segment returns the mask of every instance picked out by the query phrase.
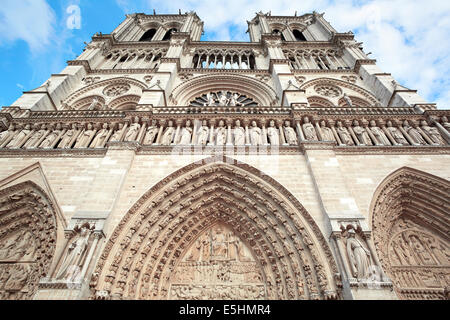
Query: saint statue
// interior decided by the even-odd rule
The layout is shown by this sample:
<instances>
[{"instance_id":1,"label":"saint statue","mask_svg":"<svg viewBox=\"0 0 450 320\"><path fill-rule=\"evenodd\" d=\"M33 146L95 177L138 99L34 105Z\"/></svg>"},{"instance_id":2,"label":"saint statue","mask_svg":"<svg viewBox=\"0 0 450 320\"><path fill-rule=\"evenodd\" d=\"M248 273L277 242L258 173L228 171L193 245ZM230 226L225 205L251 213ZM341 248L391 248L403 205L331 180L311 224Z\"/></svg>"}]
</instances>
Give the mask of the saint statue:
<instances>
[{"instance_id":1,"label":"saint statue","mask_svg":"<svg viewBox=\"0 0 450 320\"><path fill-rule=\"evenodd\" d=\"M91 231L87 226L83 226L70 245L67 251L63 261L60 266L57 274L55 279L65 279L73 281L76 280L73 278L77 276L77 272L81 271L82 264L83 258L87 248L90 235L91 235Z\"/></svg>"},{"instance_id":2,"label":"saint statue","mask_svg":"<svg viewBox=\"0 0 450 320\"><path fill-rule=\"evenodd\" d=\"M286 142L290 145L297 145L298 143L297 135L295 131L290 125L290 121L285 121L284 132L285 132Z\"/></svg>"},{"instance_id":3,"label":"saint statue","mask_svg":"<svg viewBox=\"0 0 450 320\"><path fill-rule=\"evenodd\" d=\"M202 126L201 125L197 132L197 144L202 145L206 145L207 143L208 138L209 134L209 129L207 125L207 121L203 119Z\"/></svg>"},{"instance_id":4,"label":"saint statue","mask_svg":"<svg viewBox=\"0 0 450 320\"><path fill-rule=\"evenodd\" d=\"M119 142L120 139L123 133L124 129L124 124L119 122L117 131L113 134L110 140L112 142Z\"/></svg>"},{"instance_id":5,"label":"saint statue","mask_svg":"<svg viewBox=\"0 0 450 320\"><path fill-rule=\"evenodd\" d=\"M416 129L411 126L407 120L405 120L403 124L403 126L404 130L408 133L412 140L417 144L423 145L427 145L426 141L424 139L420 133Z\"/></svg>"},{"instance_id":6,"label":"saint statue","mask_svg":"<svg viewBox=\"0 0 450 320\"><path fill-rule=\"evenodd\" d=\"M424 120L422 120L421 123L422 130L426 132L431 140L432 140L434 144L443 145L445 145L446 144L439 132L437 128L429 126L427 122Z\"/></svg>"},{"instance_id":7,"label":"saint statue","mask_svg":"<svg viewBox=\"0 0 450 320\"><path fill-rule=\"evenodd\" d=\"M353 107L353 105L352 101L349 96L348 96L345 92L343 98L344 99L348 107Z\"/></svg>"},{"instance_id":8,"label":"saint statue","mask_svg":"<svg viewBox=\"0 0 450 320\"><path fill-rule=\"evenodd\" d=\"M260 145L262 144L261 133L262 133L260 128L257 125L256 121L252 121L252 127L250 130L250 134L251 144L254 145Z\"/></svg>"},{"instance_id":9,"label":"saint statue","mask_svg":"<svg viewBox=\"0 0 450 320\"><path fill-rule=\"evenodd\" d=\"M213 93L207 93L206 95L207 99L207 103L204 104L204 106L215 106L216 101L213 95Z\"/></svg>"},{"instance_id":10,"label":"saint statue","mask_svg":"<svg viewBox=\"0 0 450 320\"><path fill-rule=\"evenodd\" d=\"M280 143L279 131L275 126L275 121L271 120L268 127L267 132L268 138L271 145L279 145Z\"/></svg>"},{"instance_id":11,"label":"saint statue","mask_svg":"<svg viewBox=\"0 0 450 320\"><path fill-rule=\"evenodd\" d=\"M139 123L139 118L137 117L135 117L133 122L130 126L126 134L124 141L128 142L131 141L136 141L138 135L140 130L141 126Z\"/></svg>"},{"instance_id":12,"label":"saint statue","mask_svg":"<svg viewBox=\"0 0 450 320\"><path fill-rule=\"evenodd\" d=\"M227 133L227 129L224 126L224 121L220 119L219 124L216 130L215 139L216 145L224 145L226 142Z\"/></svg>"},{"instance_id":13,"label":"saint statue","mask_svg":"<svg viewBox=\"0 0 450 320\"><path fill-rule=\"evenodd\" d=\"M240 121L238 120L236 120L235 125L235 127L233 131L234 137L234 145L245 145L245 130L244 128L240 126Z\"/></svg>"},{"instance_id":14,"label":"saint statue","mask_svg":"<svg viewBox=\"0 0 450 320\"><path fill-rule=\"evenodd\" d=\"M14 136L12 140L6 145L6 148L19 148L21 143L25 137L29 136L28 135L31 131L31 126L30 124L26 124L24 129L22 130Z\"/></svg>"},{"instance_id":15,"label":"saint statue","mask_svg":"<svg viewBox=\"0 0 450 320\"><path fill-rule=\"evenodd\" d=\"M10 135L10 134L14 132L15 130L15 125L11 123L8 129L9 130L2 131L0 134L0 146Z\"/></svg>"},{"instance_id":16,"label":"saint statue","mask_svg":"<svg viewBox=\"0 0 450 320\"><path fill-rule=\"evenodd\" d=\"M335 141L335 138L331 128L327 127L325 121L322 120L320 123L322 135L323 141Z\"/></svg>"},{"instance_id":17,"label":"saint statue","mask_svg":"<svg viewBox=\"0 0 450 320\"><path fill-rule=\"evenodd\" d=\"M228 100L226 91L222 91L220 96L219 99L219 106L227 106L228 104Z\"/></svg>"},{"instance_id":18,"label":"saint statue","mask_svg":"<svg viewBox=\"0 0 450 320\"><path fill-rule=\"evenodd\" d=\"M442 121L442 125L450 134L450 122L449 122L447 117L445 116L444 115L441 119Z\"/></svg>"},{"instance_id":19,"label":"saint statue","mask_svg":"<svg viewBox=\"0 0 450 320\"><path fill-rule=\"evenodd\" d=\"M42 142L39 147L40 148L48 149L52 148L53 145L56 139L60 136L63 131L62 125L59 122L56 126L56 129L50 128L50 132L49 133Z\"/></svg>"},{"instance_id":20,"label":"saint statue","mask_svg":"<svg viewBox=\"0 0 450 320\"><path fill-rule=\"evenodd\" d=\"M143 143L145 145L151 145L153 144L158 133L158 129L157 124L155 119L153 119L150 126L147 129L145 137Z\"/></svg>"},{"instance_id":21,"label":"saint statue","mask_svg":"<svg viewBox=\"0 0 450 320\"><path fill-rule=\"evenodd\" d=\"M190 145L191 143L192 134L193 130L191 127L191 121L187 119L185 127L181 130L181 134L180 136L179 143L177 144L184 145Z\"/></svg>"},{"instance_id":22,"label":"saint statue","mask_svg":"<svg viewBox=\"0 0 450 320\"><path fill-rule=\"evenodd\" d=\"M360 142L361 143L365 145L372 145L372 142L368 133L364 127L359 126L359 123L356 119L353 124L354 124L353 130L355 134Z\"/></svg>"},{"instance_id":23,"label":"saint statue","mask_svg":"<svg viewBox=\"0 0 450 320\"><path fill-rule=\"evenodd\" d=\"M402 145L409 145L409 143L405 138L399 129L393 126L391 121L387 121L386 126L387 124L387 129L391 134L391 135L397 144Z\"/></svg>"},{"instance_id":24,"label":"saint statue","mask_svg":"<svg viewBox=\"0 0 450 320\"><path fill-rule=\"evenodd\" d=\"M75 135L78 133L78 129L76 124L74 123L72 123L70 128L63 136L57 147L60 148L71 148L71 145Z\"/></svg>"},{"instance_id":25,"label":"saint statue","mask_svg":"<svg viewBox=\"0 0 450 320\"><path fill-rule=\"evenodd\" d=\"M173 126L173 121L170 120L168 123L168 127L165 130L161 140L161 145L170 145L172 142L175 131L175 129Z\"/></svg>"},{"instance_id":26,"label":"saint statue","mask_svg":"<svg viewBox=\"0 0 450 320\"><path fill-rule=\"evenodd\" d=\"M29 148L34 148L38 146L36 145L44 135L46 132L46 126L47 125L43 124L41 125L41 129L37 131L32 135L30 139L27 140L23 147L24 148L28 149Z\"/></svg>"},{"instance_id":27,"label":"saint statue","mask_svg":"<svg viewBox=\"0 0 450 320\"><path fill-rule=\"evenodd\" d=\"M384 145L391 145L390 141L389 140L381 128L377 126L375 121L371 119L370 124L370 129L373 134L378 142Z\"/></svg>"},{"instance_id":28,"label":"saint statue","mask_svg":"<svg viewBox=\"0 0 450 320\"><path fill-rule=\"evenodd\" d=\"M364 279L368 279L369 276L371 263L370 262L370 251L366 249L363 245L355 236L355 231L352 229L348 230L347 247L347 252L349 259L351 267L352 272L354 277L360 280Z\"/></svg>"},{"instance_id":29,"label":"saint statue","mask_svg":"<svg viewBox=\"0 0 450 320\"><path fill-rule=\"evenodd\" d=\"M338 134L341 139L342 143L346 145L353 146L354 144L349 132L348 132L347 128L343 127L342 122L340 121L338 121L336 130Z\"/></svg>"},{"instance_id":30,"label":"saint statue","mask_svg":"<svg viewBox=\"0 0 450 320\"><path fill-rule=\"evenodd\" d=\"M96 148L103 148L106 141L105 141L107 137L109 132L107 123L104 123L101 130L99 130L91 145L91 147Z\"/></svg>"},{"instance_id":31,"label":"saint statue","mask_svg":"<svg viewBox=\"0 0 450 320\"><path fill-rule=\"evenodd\" d=\"M311 124L308 117L305 117L304 120L302 127L304 131L306 140L316 141L318 140L314 126Z\"/></svg>"},{"instance_id":32,"label":"saint statue","mask_svg":"<svg viewBox=\"0 0 450 320\"><path fill-rule=\"evenodd\" d=\"M90 122L89 124L88 122L87 129L82 132L78 137L75 144L74 148L86 148L88 147L93 135L95 134L95 129L94 131L93 126Z\"/></svg>"}]
</instances>

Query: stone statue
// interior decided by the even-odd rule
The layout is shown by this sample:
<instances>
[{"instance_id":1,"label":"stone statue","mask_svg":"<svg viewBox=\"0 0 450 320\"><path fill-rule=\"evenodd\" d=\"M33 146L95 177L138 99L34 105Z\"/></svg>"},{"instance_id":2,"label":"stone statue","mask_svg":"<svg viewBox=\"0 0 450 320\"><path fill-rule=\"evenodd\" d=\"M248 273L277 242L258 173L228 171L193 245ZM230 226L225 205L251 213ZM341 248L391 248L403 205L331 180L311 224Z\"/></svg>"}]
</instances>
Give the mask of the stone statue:
<instances>
[{"instance_id":1,"label":"stone statue","mask_svg":"<svg viewBox=\"0 0 450 320\"><path fill-rule=\"evenodd\" d=\"M103 148L106 141L105 141L107 137L109 132L107 123L104 123L101 130L99 130L91 145L92 148Z\"/></svg>"},{"instance_id":2,"label":"stone statue","mask_svg":"<svg viewBox=\"0 0 450 320\"><path fill-rule=\"evenodd\" d=\"M447 117L445 116L444 115L441 119L442 121L442 125L450 134L450 122L449 122Z\"/></svg>"},{"instance_id":3,"label":"stone statue","mask_svg":"<svg viewBox=\"0 0 450 320\"><path fill-rule=\"evenodd\" d=\"M71 148L71 142L73 139L75 134L77 134L78 130L77 125L74 123L72 123L70 128L63 136L57 147L60 148Z\"/></svg>"},{"instance_id":4,"label":"stone statue","mask_svg":"<svg viewBox=\"0 0 450 320\"><path fill-rule=\"evenodd\" d=\"M225 91L222 91L220 96L219 99L219 106L226 106L228 105L228 101L227 94Z\"/></svg>"},{"instance_id":5,"label":"stone statue","mask_svg":"<svg viewBox=\"0 0 450 320\"><path fill-rule=\"evenodd\" d=\"M275 126L275 121L273 120L271 120L268 127L267 132L268 138L271 145L279 145L280 143L279 131Z\"/></svg>"},{"instance_id":6,"label":"stone statue","mask_svg":"<svg viewBox=\"0 0 450 320\"><path fill-rule=\"evenodd\" d=\"M37 131L32 135L30 139L27 140L23 147L27 149L30 148L35 148L37 147L36 143L37 144L47 131L46 129L46 125L42 123L41 128L41 129Z\"/></svg>"},{"instance_id":7,"label":"stone statue","mask_svg":"<svg viewBox=\"0 0 450 320\"><path fill-rule=\"evenodd\" d=\"M369 135L366 130L366 129L360 126L359 127L359 123L356 119L353 124L353 130L356 136L360 142L361 143L365 145L372 145L372 142Z\"/></svg>"},{"instance_id":8,"label":"stone statue","mask_svg":"<svg viewBox=\"0 0 450 320\"><path fill-rule=\"evenodd\" d=\"M77 276L77 272L81 271L81 264L88 245L89 238L91 234L91 230L84 225L71 243L65 255L64 259L59 268L59 270L56 276L56 279L69 279L73 281L75 276Z\"/></svg>"},{"instance_id":9,"label":"stone statue","mask_svg":"<svg viewBox=\"0 0 450 320\"><path fill-rule=\"evenodd\" d=\"M355 236L355 231L352 229L348 230L347 247L347 252L354 277L360 280L363 279L368 279L369 275L371 263L370 262L370 251L366 249L363 245Z\"/></svg>"},{"instance_id":10,"label":"stone statue","mask_svg":"<svg viewBox=\"0 0 450 320\"><path fill-rule=\"evenodd\" d=\"M207 125L207 121L203 119L202 126L198 129L197 134L197 144L202 145L206 145L209 135L209 129Z\"/></svg>"},{"instance_id":11,"label":"stone statue","mask_svg":"<svg viewBox=\"0 0 450 320\"><path fill-rule=\"evenodd\" d=\"M352 101L349 96L348 96L345 92L343 98L344 99L348 107L353 107L353 105Z\"/></svg>"},{"instance_id":12,"label":"stone statue","mask_svg":"<svg viewBox=\"0 0 450 320\"><path fill-rule=\"evenodd\" d=\"M371 120L370 123L370 129L377 141L384 145L391 145L390 141L389 140L381 128L379 128L374 120Z\"/></svg>"},{"instance_id":13,"label":"stone statue","mask_svg":"<svg viewBox=\"0 0 450 320\"><path fill-rule=\"evenodd\" d=\"M0 134L0 144L2 144L9 136L9 135L15 131L15 126L14 124L10 124L8 130L2 131Z\"/></svg>"},{"instance_id":14,"label":"stone statue","mask_svg":"<svg viewBox=\"0 0 450 320\"><path fill-rule=\"evenodd\" d=\"M238 106L242 104L238 102L239 95L237 93L233 93L231 97L229 102L229 106Z\"/></svg>"},{"instance_id":15,"label":"stone statue","mask_svg":"<svg viewBox=\"0 0 450 320\"><path fill-rule=\"evenodd\" d=\"M28 268L24 265L20 264L16 264L10 271L10 276L8 280L6 282L4 286L4 289L10 291L20 291L26 286L27 280L29 276L29 272Z\"/></svg>"},{"instance_id":16,"label":"stone statue","mask_svg":"<svg viewBox=\"0 0 450 320\"><path fill-rule=\"evenodd\" d=\"M181 132L178 145L179 144L182 145L190 145L192 136L193 128L191 128L191 121L187 119L185 127L181 129Z\"/></svg>"},{"instance_id":17,"label":"stone statue","mask_svg":"<svg viewBox=\"0 0 450 320\"><path fill-rule=\"evenodd\" d=\"M95 134L95 129L94 131L93 126L90 122L89 124L88 122L87 129L82 132L77 138L74 148L86 148L88 147L93 135Z\"/></svg>"},{"instance_id":18,"label":"stone statue","mask_svg":"<svg viewBox=\"0 0 450 320\"><path fill-rule=\"evenodd\" d=\"M350 135L350 134L347 129L343 126L341 121L338 121L336 130L343 144L351 146L355 145L353 140Z\"/></svg>"},{"instance_id":19,"label":"stone statue","mask_svg":"<svg viewBox=\"0 0 450 320\"><path fill-rule=\"evenodd\" d=\"M161 145L170 145L172 142L174 136L175 130L175 129L173 126L173 121L170 120L168 123L168 127L165 130L161 140Z\"/></svg>"},{"instance_id":20,"label":"stone statue","mask_svg":"<svg viewBox=\"0 0 450 320\"><path fill-rule=\"evenodd\" d=\"M285 121L284 132L285 132L286 142L290 145L298 145L298 141L296 132L295 131L290 125L290 121Z\"/></svg>"},{"instance_id":21,"label":"stone statue","mask_svg":"<svg viewBox=\"0 0 450 320\"><path fill-rule=\"evenodd\" d=\"M415 129L411 126L407 120L405 120L403 124L403 126L404 130L408 133L412 140L417 144L423 145L427 145L426 141L424 139L420 133Z\"/></svg>"},{"instance_id":22,"label":"stone statue","mask_svg":"<svg viewBox=\"0 0 450 320\"><path fill-rule=\"evenodd\" d=\"M29 136L28 135L31 131L31 126L30 124L26 124L24 129L22 130L14 136L12 140L6 145L6 148L19 148L21 143L25 137Z\"/></svg>"},{"instance_id":23,"label":"stone statue","mask_svg":"<svg viewBox=\"0 0 450 320\"><path fill-rule=\"evenodd\" d=\"M204 104L204 106L215 106L216 101L213 95L213 93L208 93L206 94L207 98L207 103Z\"/></svg>"},{"instance_id":24,"label":"stone statue","mask_svg":"<svg viewBox=\"0 0 450 320\"><path fill-rule=\"evenodd\" d=\"M252 121L252 127L250 130L250 134L251 144L254 145L260 145L262 144L261 133L262 133L260 128L257 125L256 121Z\"/></svg>"},{"instance_id":25,"label":"stone statue","mask_svg":"<svg viewBox=\"0 0 450 320\"><path fill-rule=\"evenodd\" d=\"M120 139L124 130L124 125L123 123L119 123L118 126L118 128L112 136L110 140L112 142L119 142Z\"/></svg>"},{"instance_id":26,"label":"stone statue","mask_svg":"<svg viewBox=\"0 0 450 320\"><path fill-rule=\"evenodd\" d=\"M323 141L335 141L335 138L331 128L327 127L325 121L322 120L320 123L322 135Z\"/></svg>"},{"instance_id":27,"label":"stone statue","mask_svg":"<svg viewBox=\"0 0 450 320\"><path fill-rule=\"evenodd\" d=\"M95 96L92 101L87 110L98 110L100 109L99 105L100 107L99 101Z\"/></svg>"},{"instance_id":28,"label":"stone statue","mask_svg":"<svg viewBox=\"0 0 450 320\"><path fill-rule=\"evenodd\" d=\"M426 132L431 140L433 141L433 143L441 145L445 145L446 144L439 132L437 128L429 126L427 122L424 120L421 121L421 126L422 130Z\"/></svg>"},{"instance_id":29,"label":"stone statue","mask_svg":"<svg viewBox=\"0 0 450 320\"><path fill-rule=\"evenodd\" d=\"M302 127L304 131L306 140L316 141L318 140L314 126L311 124L308 117L305 117L304 120Z\"/></svg>"},{"instance_id":30,"label":"stone statue","mask_svg":"<svg viewBox=\"0 0 450 320\"><path fill-rule=\"evenodd\" d=\"M150 126L147 129L145 137L143 143L145 145L151 145L153 144L158 133L158 129L157 124L155 119L153 119Z\"/></svg>"},{"instance_id":31,"label":"stone statue","mask_svg":"<svg viewBox=\"0 0 450 320\"><path fill-rule=\"evenodd\" d=\"M39 147L40 148L48 149L52 148L53 144L63 131L62 125L59 122L56 126L56 129L50 128L50 132L42 142Z\"/></svg>"},{"instance_id":32,"label":"stone statue","mask_svg":"<svg viewBox=\"0 0 450 320\"><path fill-rule=\"evenodd\" d=\"M220 119L218 127L216 129L215 137L215 141L216 145L224 145L226 142L227 134L227 130L224 126L224 121Z\"/></svg>"},{"instance_id":33,"label":"stone statue","mask_svg":"<svg viewBox=\"0 0 450 320\"><path fill-rule=\"evenodd\" d=\"M124 141L128 142L131 141L136 141L138 135L140 130L141 126L139 123L139 118L137 117L135 117L126 134L125 137Z\"/></svg>"},{"instance_id":34,"label":"stone statue","mask_svg":"<svg viewBox=\"0 0 450 320\"><path fill-rule=\"evenodd\" d=\"M245 130L244 128L240 126L240 121L238 120L236 120L235 125L235 127L233 131L234 139L234 145L245 145Z\"/></svg>"},{"instance_id":35,"label":"stone statue","mask_svg":"<svg viewBox=\"0 0 450 320\"><path fill-rule=\"evenodd\" d=\"M397 144L404 145L409 145L409 143L405 138L399 129L393 126L391 121L387 121L386 126L387 124L387 129L391 134L391 135L396 142Z\"/></svg>"}]
</instances>

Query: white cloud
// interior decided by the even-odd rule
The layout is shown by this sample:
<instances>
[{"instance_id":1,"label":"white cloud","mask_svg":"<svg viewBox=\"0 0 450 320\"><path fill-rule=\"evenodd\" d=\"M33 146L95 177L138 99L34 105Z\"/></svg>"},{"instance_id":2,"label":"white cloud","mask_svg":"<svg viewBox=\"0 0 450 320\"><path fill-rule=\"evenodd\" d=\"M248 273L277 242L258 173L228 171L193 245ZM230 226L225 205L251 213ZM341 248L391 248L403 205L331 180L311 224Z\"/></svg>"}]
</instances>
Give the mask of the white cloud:
<instances>
[{"instance_id":1,"label":"white cloud","mask_svg":"<svg viewBox=\"0 0 450 320\"><path fill-rule=\"evenodd\" d=\"M204 31L212 34L215 40L249 41L246 21L252 19L257 11L271 11L272 15L293 15L296 10L300 15L314 11L325 12L325 17L338 32L345 32L351 30L356 33L356 40L364 42L365 52L372 52L371 58L377 59L378 66L386 72L390 72L400 83L412 89L417 89L426 100L446 103L450 84L450 42L448 38L450 31L450 1L434 0L368 0L362 1L342 0L338 2L323 0L281 0L277 1L267 0L230 0L224 1L200 0L173 0L162 3L158 1L146 0L135 1L127 0L116 0L127 13L135 11L151 13L154 7L158 13L177 13L179 8L184 12L194 10L205 23ZM241 32L230 32L230 26L234 29ZM445 104L440 104L440 108L449 107Z\"/></svg>"},{"instance_id":2,"label":"white cloud","mask_svg":"<svg viewBox=\"0 0 450 320\"><path fill-rule=\"evenodd\" d=\"M2 0L0 6L0 43L5 42L12 42L18 40L22 40L26 41L32 51L39 51L49 44L51 38L54 32L53 26L56 20L54 12L45 0Z\"/></svg>"}]
</instances>

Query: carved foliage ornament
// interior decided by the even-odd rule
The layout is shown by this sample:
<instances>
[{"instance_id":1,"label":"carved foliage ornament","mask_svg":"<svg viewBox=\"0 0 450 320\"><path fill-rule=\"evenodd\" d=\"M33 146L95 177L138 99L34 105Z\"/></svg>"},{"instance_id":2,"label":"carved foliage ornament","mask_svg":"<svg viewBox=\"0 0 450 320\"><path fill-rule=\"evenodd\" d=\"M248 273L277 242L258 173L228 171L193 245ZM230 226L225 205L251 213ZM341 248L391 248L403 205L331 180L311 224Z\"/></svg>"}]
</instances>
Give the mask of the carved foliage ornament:
<instances>
[{"instance_id":1,"label":"carved foliage ornament","mask_svg":"<svg viewBox=\"0 0 450 320\"><path fill-rule=\"evenodd\" d=\"M53 206L40 188L32 182L24 182L0 191L0 299L32 299L36 291L40 278L45 276L48 271L55 250L56 236L56 220Z\"/></svg>"},{"instance_id":2,"label":"carved foliage ornament","mask_svg":"<svg viewBox=\"0 0 450 320\"><path fill-rule=\"evenodd\" d=\"M342 90L336 86L330 85L317 85L319 86L315 86L314 89L317 93L323 96L334 98L339 96L342 94Z\"/></svg>"}]
</instances>

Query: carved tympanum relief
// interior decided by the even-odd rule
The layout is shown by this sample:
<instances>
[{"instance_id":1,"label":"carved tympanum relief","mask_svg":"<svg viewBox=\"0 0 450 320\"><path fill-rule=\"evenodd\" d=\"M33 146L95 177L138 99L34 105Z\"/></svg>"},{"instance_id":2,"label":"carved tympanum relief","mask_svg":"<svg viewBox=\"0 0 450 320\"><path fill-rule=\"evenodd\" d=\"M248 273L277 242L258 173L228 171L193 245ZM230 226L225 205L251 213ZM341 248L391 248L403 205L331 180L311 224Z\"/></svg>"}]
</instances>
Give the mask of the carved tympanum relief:
<instances>
[{"instance_id":1,"label":"carved tympanum relief","mask_svg":"<svg viewBox=\"0 0 450 320\"><path fill-rule=\"evenodd\" d=\"M25 182L0 191L0 299L32 299L36 291L40 278L46 275L55 250L56 236L56 220L53 207L40 188L31 182Z\"/></svg>"},{"instance_id":2,"label":"carved tympanum relief","mask_svg":"<svg viewBox=\"0 0 450 320\"><path fill-rule=\"evenodd\" d=\"M196 106L200 107L205 106L228 106L232 107L239 106L244 106L249 107L258 105L252 98L248 97L237 92L233 92L224 90L217 92L209 92L201 96L196 98L190 102L190 106Z\"/></svg>"},{"instance_id":3,"label":"carved tympanum relief","mask_svg":"<svg viewBox=\"0 0 450 320\"><path fill-rule=\"evenodd\" d=\"M266 291L261 270L248 247L232 229L222 224L217 224L204 232L195 240L175 269L170 279L169 298L174 299L251 299L266 299Z\"/></svg>"}]
</instances>

